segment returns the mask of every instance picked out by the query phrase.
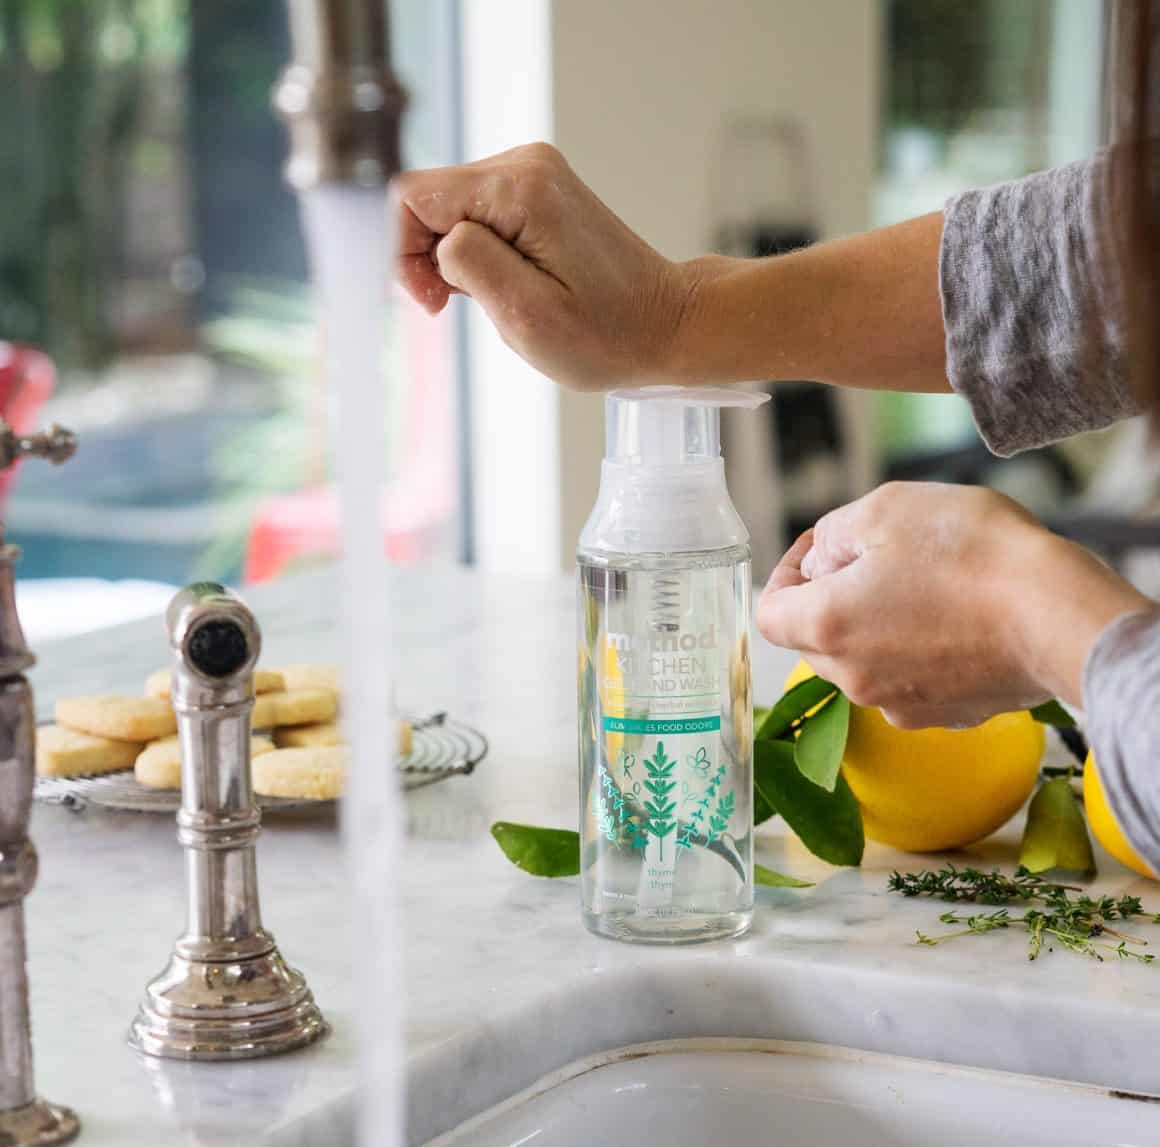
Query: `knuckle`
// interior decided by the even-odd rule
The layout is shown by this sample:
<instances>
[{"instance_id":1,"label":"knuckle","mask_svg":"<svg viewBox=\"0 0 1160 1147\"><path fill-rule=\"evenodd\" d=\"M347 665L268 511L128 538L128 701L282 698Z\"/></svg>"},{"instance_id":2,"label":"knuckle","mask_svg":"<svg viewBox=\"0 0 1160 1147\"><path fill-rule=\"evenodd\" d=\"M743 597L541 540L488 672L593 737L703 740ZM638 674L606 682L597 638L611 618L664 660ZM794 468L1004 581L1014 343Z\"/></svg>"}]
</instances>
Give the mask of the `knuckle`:
<instances>
[{"instance_id":1,"label":"knuckle","mask_svg":"<svg viewBox=\"0 0 1160 1147\"><path fill-rule=\"evenodd\" d=\"M894 707L882 708L883 718L893 727L902 730L916 730L924 727L924 723L918 713L906 708Z\"/></svg>"},{"instance_id":2,"label":"knuckle","mask_svg":"<svg viewBox=\"0 0 1160 1147\"><path fill-rule=\"evenodd\" d=\"M832 603L827 603L818 609L808 626L811 648L832 655L839 654L846 631L845 619L839 607Z\"/></svg>"},{"instance_id":3,"label":"knuckle","mask_svg":"<svg viewBox=\"0 0 1160 1147\"><path fill-rule=\"evenodd\" d=\"M474 238L473 228L465 223L455 225L439 242L436 251L436 257L441 267L449 269L460 265L465 257L469 257Z\"/></svg>"},{"instance_id":4,"label":"knuckle","mask_svg":"<svg viewBox=\"0 0 1160 1147\"><path fill-rule=\"evenodd\" d=\"M564 164L562 153L553 145L545 141L534 141L519 149L521 156L530 161L548 166L555 170Z\"/></svg>"},{"instance_id":5,"label":"knuckle","mask_svg":"<svg viewBox=\"0 0 1160 1147\"><path fill-rule=\"evenodd\" d=\"M875 706L882 700L882 690L877 676L866 669L861 667L853 670L846 675L842 683L842 690L853 704L867 707Z\"/></svg>"}]
</instances>

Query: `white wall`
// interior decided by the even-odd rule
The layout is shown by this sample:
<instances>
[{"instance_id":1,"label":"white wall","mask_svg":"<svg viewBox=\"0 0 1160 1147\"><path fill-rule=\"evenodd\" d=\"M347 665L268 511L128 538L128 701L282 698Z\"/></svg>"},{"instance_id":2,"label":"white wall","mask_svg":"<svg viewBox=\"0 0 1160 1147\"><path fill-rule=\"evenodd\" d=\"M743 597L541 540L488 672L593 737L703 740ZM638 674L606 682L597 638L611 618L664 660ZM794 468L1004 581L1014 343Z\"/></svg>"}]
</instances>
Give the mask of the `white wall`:
<instances>
[{"instance_id":1,"label":"white wall","mask_svg":"<svg viewBox=\"0 0 1160 1147\"><path fill-rule=\"evenodd\" d=\"M740 114L787 114L799 119L816 169L818 222L827 236L868 226L878 104L879 6L874 0L464 0L468 151L473 156L536 137L552 139L608 204L667 256L684 260L709 250L713 236L709 167L723 119ZM595 497L602 446L602 402L596 397L551 391L507 351L475 315L473 319L476 527L481 565L511 569L514 554L524 568L571 568L576 537ZM550 458L533 442L531 458L512 459L508 413L516 408L527 431L551 424ZM543 65L526 57L544 43ZM512 512L530 499L530 510Z\"/></svg>"}]
</instances>

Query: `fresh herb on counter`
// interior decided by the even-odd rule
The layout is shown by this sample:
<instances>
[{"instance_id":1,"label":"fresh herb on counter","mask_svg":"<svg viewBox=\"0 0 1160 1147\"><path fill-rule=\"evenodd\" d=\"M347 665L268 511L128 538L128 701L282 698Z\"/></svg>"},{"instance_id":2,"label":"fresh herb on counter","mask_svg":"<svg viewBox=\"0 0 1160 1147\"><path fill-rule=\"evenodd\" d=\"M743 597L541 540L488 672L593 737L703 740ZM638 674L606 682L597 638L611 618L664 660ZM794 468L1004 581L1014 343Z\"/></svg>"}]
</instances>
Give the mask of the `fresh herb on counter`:
<instances>
[{"instance_id":1,"label":"fresh herb on counter","mask_svg":"<svg viewBox=\"0 0 1160 1147\"><path fill-rule=\"evenodd\" d=\"M996 870L988 872L948 865L940 870L903 874L895 871L889 879L888 890L909 897L926 896L953 902L974 902L994 906L1016 902L1027 906L1022 915L1012 915L1008 907L996 907L995 911L970 914L951 910L938 917L945 925L966 925L957 930L937 935L915 932L919 943L930 947L964 935L978 935L1011 928L1023 928L1029 936L1028 959L1035 960L1045 948L1050 952L1057 944L1065 949L1103 961L1106 953L1144 963L1154 962L1155 955L1138 950L1149 941L1119 930L1111 922L1142 918L1147 922L1160 925L1160 916L1145 912L1138 896L1094 897L1070 894L1081 891L1076 887L1047 880L1020 867L1012 878ZM1118 943L1105 942L1104 936Z\"/></svg>"}]
</instances>

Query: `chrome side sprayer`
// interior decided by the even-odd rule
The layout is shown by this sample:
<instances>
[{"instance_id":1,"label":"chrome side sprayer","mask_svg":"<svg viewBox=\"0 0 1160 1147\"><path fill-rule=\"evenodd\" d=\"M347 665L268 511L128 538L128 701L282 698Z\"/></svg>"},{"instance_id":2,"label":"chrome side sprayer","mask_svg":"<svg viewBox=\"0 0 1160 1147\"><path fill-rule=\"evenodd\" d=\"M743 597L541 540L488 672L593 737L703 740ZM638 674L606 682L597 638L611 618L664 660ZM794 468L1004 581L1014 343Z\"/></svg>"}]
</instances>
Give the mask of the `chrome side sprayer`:
<instances>
[{"instance_id":1,"label":"chrome side sprayer","mask_svg":"<svg viewBox=\"0 0 1160 1147\"><path fill-rule=\"evenodd\" d=\"M325 1034L327 1027L302 974L286 965L271 934L263 928L260 914L255 846L260 830L260 814L253 795L250 765L250 726L253 703L253 669L260 651L260 633L253 614L237 596L216 583L195 583L177 594L166 611L173 666L173 701L177 714L182 763L182 805L177 815L178 839L185 850L188 921L166 968L150 983L129 1035L130 1044L148 1055L191 1060L251 1059L299 1048Z\"/></svg>"}]
</instances>

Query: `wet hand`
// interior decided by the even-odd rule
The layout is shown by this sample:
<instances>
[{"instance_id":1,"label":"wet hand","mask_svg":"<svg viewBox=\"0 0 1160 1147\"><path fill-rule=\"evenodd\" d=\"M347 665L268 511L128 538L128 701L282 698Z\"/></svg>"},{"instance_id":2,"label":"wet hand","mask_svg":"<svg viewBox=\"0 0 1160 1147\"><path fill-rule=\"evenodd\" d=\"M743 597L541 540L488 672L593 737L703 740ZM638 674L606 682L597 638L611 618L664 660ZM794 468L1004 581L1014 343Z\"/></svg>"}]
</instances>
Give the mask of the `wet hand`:
<instances>
[{"instance_id":1,"label":"wet hand","mask_svg":"<svg viewBox=\"0 0 1160 1147\"><path fill-rule=\"evenodd\" d=\"M534 143L479 162L453 167L405 173L393 184L399 239L398 276L409 293L432 314L441 310L453 292L469 295L482 306L508 345L543 373L564 384L586 389L664 381L666 359L680 321L688 290L685 273L639 238L581 181L554 147Z\"/></svg>"},{"instance_id":2,"label":"wet hand","mask_svg":"<svg viewBox=\"0 0 1160 1147\"><path fill-rule=\"evenodd\" d=\"M879 707L890 722L902 728L971 726L999 712L1028 707L1055 695L1077 704L1084 658L1102 629L1120 614L1150 607L1151 603L1085 550L1050 533L1013 501L988 489L927 483L890 483L820 519L784 556L759 599L757 626L771 642L800 650L819 674L835 682L855 703Z\"/></svg>"}]
</instances>

